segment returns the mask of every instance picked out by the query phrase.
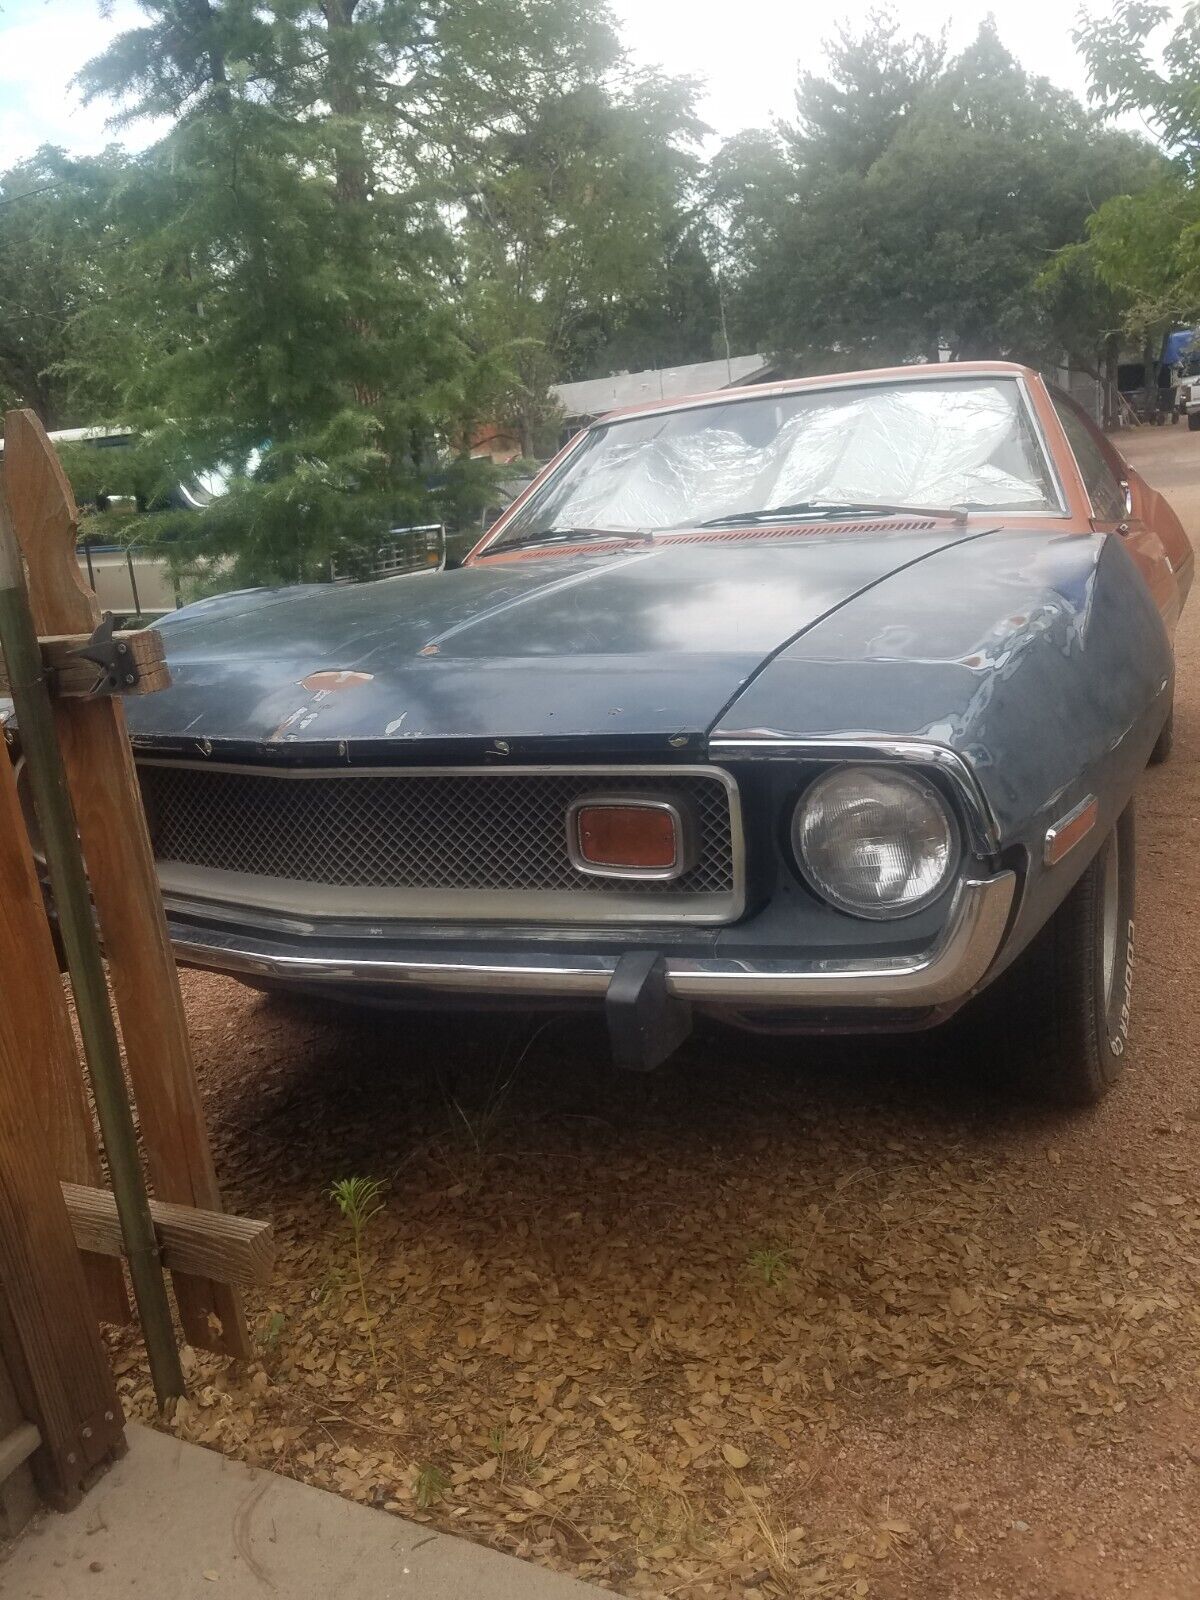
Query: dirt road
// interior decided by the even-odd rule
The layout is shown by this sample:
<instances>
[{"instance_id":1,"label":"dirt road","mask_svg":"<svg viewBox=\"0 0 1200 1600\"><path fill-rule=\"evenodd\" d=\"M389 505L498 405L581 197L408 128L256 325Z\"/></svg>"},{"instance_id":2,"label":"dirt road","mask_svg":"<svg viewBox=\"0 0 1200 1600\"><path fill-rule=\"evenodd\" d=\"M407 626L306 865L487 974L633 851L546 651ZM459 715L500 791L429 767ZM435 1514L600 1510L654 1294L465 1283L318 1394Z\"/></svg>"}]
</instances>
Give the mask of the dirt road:
<instances>
[{"instance_id":1,"label":"dirt road","mask_svg":"<svg viewBox=\"0 0 1200 1600\"><path fill-rule=\"evenodd\" d=\"M486 1025L295 1012L217 978L184 980L228 1204L277 1219L283 1253L277 1288L251 1308L262 1339L262 1368L231 1375L201 1363L196 1398L178 1429L256 1461L638 1595L876 1596L884 1600L1183 1599L1200 1595L1200 1101L1197 959L1200 955L1200 594L1180 635L1175 757L1146 776L1140 799L1136 1065L1099 1112L1067 1117L1016 1106L984 1087L970 1044L936 1048L917 1038L884 1048L753 1041L711 1032L651 1081L608 1076L596 1030L578 1023ZM373 1374L346 1241L325 1195L331 1180L360 1173L388 1180L388 1206L368 1235L367 1293L380 1350ZM1130 450L1200 535L1200 439L1178 428L1137 435ZM126 1394L145 1412L145 1375L134 1348L117 1352Z\"/></svg>"}]
</instances>

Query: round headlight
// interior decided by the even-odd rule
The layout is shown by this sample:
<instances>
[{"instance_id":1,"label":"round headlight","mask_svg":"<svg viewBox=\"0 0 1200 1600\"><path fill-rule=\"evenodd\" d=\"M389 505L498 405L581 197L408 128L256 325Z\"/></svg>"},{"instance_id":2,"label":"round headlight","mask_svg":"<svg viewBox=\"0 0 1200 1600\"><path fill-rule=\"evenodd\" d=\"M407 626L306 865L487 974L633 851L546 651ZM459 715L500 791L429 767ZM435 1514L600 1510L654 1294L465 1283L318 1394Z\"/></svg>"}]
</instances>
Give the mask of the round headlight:
<instances>
[{"instance_id":1,"label":"round headlight","mask_svg":"<svg viewBox=\"0 0 1200 1600\"><path fill-rule=\"evenodd\" d=\"M955 822L937 790L924 779L905 771L871 766L846 766L833 769L815 781L796 804L791 826L792 844L799 866L812 887L836 907L859 916L880 919L911 914L930 904L944 889L958 866L960 850Z\"/></svg>"}]
</instances>

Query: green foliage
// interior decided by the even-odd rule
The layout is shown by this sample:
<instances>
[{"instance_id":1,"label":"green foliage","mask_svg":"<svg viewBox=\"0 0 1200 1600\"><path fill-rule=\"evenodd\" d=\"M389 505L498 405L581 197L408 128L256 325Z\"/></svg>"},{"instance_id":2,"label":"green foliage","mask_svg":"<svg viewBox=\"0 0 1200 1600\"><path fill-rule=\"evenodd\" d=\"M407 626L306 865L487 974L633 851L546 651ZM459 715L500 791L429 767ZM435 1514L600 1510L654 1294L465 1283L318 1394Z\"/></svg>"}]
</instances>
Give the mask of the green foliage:
<instances>
[{"instance_id":1,"label":"green foliage","mask_svg":"<svg viewBox=\"0 0 1200 1600\"><path fill-rule=\"evenodd\" d=\"M823 170L865 176L893 142L903 123L913 116L928 91L937 85L946 59L944 37L934 40L922 35L904 39L894 14L884 6L869 13L861 36L841 26L826 44L826 76L801 71L796 97L797 121L780 129L783 142L795 164L819 178Z\"/></svg>"},{"instance_id":2,"label":"green foliage","mask_svg":"<svg viewBox=\"0 0 1200 1600\"><path fill-rule=\"evenodd\" d=\"M777 351L800 367L831 368L937 358L942 349L956 357L1009 356L1034 361L1070 350L1092 354L1103 340L1109 308L1103 294L1066 309L1037 287L1048 255L1081 237L1093 203L1151 182L1162 162L1143 141L1104 128L1072 98L1024 72L1002 46L990 22L962 55L946 63L940 41L900 39L890 14L875 14L861 38L841 34L831 43L828 76L801 78L796 124L740 140L714 163L714 198L728 220L733 258L735 343Z\"/></svg>"},{"instance_id":3,"label":"green foliage","mask_svg":"<svg viewBox=\"0 0 1200 1600\"><path fill-rule=\"evenodd\" d=\"M442 1500L450 1488L450 1479L444 1471L435 1465L425 1464L418 1469L414 1482L414 1499L418 1509L425 1511Z\"/></svg>"},{"instance_id":4,"label":"green foliage","mask_svg":"<svg viewBox=\"0 0 1200 1600\"><path fill-rule=\"evenodd\" d=\"M370 1223L384 1208L383 1201L386 1185L383 1181L358 1177L352 1177L336 1181L331 1187L329 1196L347 1221L356 1240L361 1238Z\"/></svg>"},{"instance_id":5,"label":"green foliage","mask_svg":"<svg viewBox=\"0 0 1200 1600\"><path fill-rule=\"evenodd\" d=\"M1093 97L1109 111L1145 113L1155 125L1167 150L1178 156L1185 169L1194 175L1200 167L1200 5L1193 0L1179 13L1171 6L1138 0L1115 0L1106 16L1083 15L1075 38L1089 69ZM1161 46L1161 67L1155 62L1156 45Z\"/></svg>"},{"instance_id":6,"label":"green foliage","mask_svg":"<svg viewBox=\"0 0 1200 1600\"><path fill-rule=\"evenodd\" d=\"M703 131L694 116L695 85L651 74L625 75L614 85L599 79L595 62L582 55L550 92L519 107L508 125L494 134L478 166L478 184L467 197L462 238L466 305L479 338L511 350L516 379L506 409L527 455L553 442L555 416L546 396L551 382L621 369L705 358L711 354L719 318L714 280L690 206L700 167L691 147Z\"/></svg>"},{"instance_id":7,"label":"green foliage","mask_svg":"<svg viewBox=\"0 0 1200 1600\"><path fill-rule=\"evenodd\" d=\"M287 1320L284 1314L278 1310L270 1314L259 1333L259 1341L265 1352L274 1352L283 1336L287 1325Z\"/></svg>"},{"instance_id":8,"label":"green foliage","mask_svg":"<svg viewBox=\"0 0 1200 1600\"><path fill-rule=\"evenodd\" d=\"M72 160L59 150L47 147L0 177L0 406L29 406L48 428L72 427L93 421L112 403L113 395L104 366L80 370L71 365L73 318L102 295L108 244L98 215L105 193L121 172L125 158L115 149L88 161Z\"/></svg>"},{"instance_id":9,"label":"green foliage","mask_svg":"<svg viewBox=\"0 0 1200 1600\"><path fill-rule=\"evenodd\" d=\"M496 1062L488 1079L477 1087L474 1094L464 1093L453 1076L445 1076L440 1082L451 1132L476 1159L482 1158L492 1148L504 1122L511 1093L524 1055L509 1066L506 1051Z\"/></svg>"},{"instance_id":10,"label":"green foliage","mask_svg":"<svg viewBox=\"0 0 1200 1600\"><path fill-rule=\"evenodd\" d=\"M764 1246L752 1250L747 1257L747 1269L767 1287L775 1287L783 1283L790 1275L791 1252L780 1246Z\"/></svg>"},{"instance_id":11,"label":"green foliage","mask_svg":"<svg viewBox=\"0 0 1200 1600\"><path fill-rule=\"evenodd\" d=\"M680 151L695 132L690 86L627 72L609 11L580 0L269 0L141 0L145 25L125 31L81 76L87 94L117 101L122 119L165 118L166 136L114 173L94 209L104 244L101 292L80 302L68 317L72 371L103 371L111 381L107 411L141 435L144 472L159 500L168 486L222 472L230 490L200 517L158 514L130 526L131 537L169 539L176 567L225 586L310 580L365 568L390 527L437 520L470 527L490 497L489 475L461 452L478 423L516 412L528 440L550 417L548 383L620 335L672 284L664 345L690 350L706 308L703 255L688 247L682 192L696 168ZM650 320L640 338L650 348L658 324Z\"/></svg>"},{"instance_id":12,"label":"green foliage","mask_svg":"<svg viewBox=\"0 0 1200 1600\"><path fill-rule=\"evenodd\" d=\"M366 175L378 134L372 105L334 112L346 95L345 74L359 73L378 42L377 15L328 8L350 22L318 30L308 7L275 7L273 27L264 31L260 7L179 4L151 5L152 25L122 38L87 74L91 91L125 92L133 114L170 114L177 120L165 138L132 166L112 201L111 217L125 245L109 279L108 303L80 320L80 342L102 345L113 314L131 332L121 373L124 416L145 433L164 483L193 480L217 468L230 474L230 491L197 519L155 530L161 535L203 535L203 559L233 583L311 580L379 544L390 526L425 519L429 471L473 381L486 391L484 363L471 357L428 267L436 227L428 204L398 195Z\"/></svg>"},{"instance_id":13,"label":"green foliage","mask_svg":"<svg viewBox=\"0 0 1200 1600\"><path fill-rule=\"evenodd\" d=\"M571 0L140 0L143 17L81 74L85 93L119 105L121 122L160 118L168 131L147 150L78 161L48 149L0 178L0 401L33 405L49 426L119 423L135 442L127 451L68 450L66 466L94 533L162 543L177 577L211 589L366 572L390 528L442 520L466 542L495 496L495 472L466 453L483 424L511 427L525 455L549 451L559 430L553 382L764 348L797 368L832 368L954 356L1092 357L1118 327L1144 331L1200 308L1200 6L1172 21L1164 7L1126 0L1079 32L1102 111L1094 113L1016 66L988 23L968 50L948 61L942 38L907 37L887 10L831 40L824 71L801 73L793 122L737 136L702 170L694 83L631 68L606 4ZM1140 109L1162 136L1170 163L1143 141L1103 126L1103 111ZM165 509L178 484L202 484L215 473L229 486L202 514ZM96 503L122 496L119 524Z\"/></svg>"},{"instance_id":14,"label":"green foliage","mask_svg":"<svg viewBox=\"0 0 1200 1600\"><path fill-rule=\"evenodd\" d=\"M1089 221L1087 245L1063 259L1059 271L1090 271L1122 305L1124 327L1145 338L1178 321L1186 322L1200 314L1200 4L1192 3L1178 18L1168 7L1120 0L1107 15L1084 18L1076 37L1089 68L1093 97L1107 112L1140 112L1158 132L1173 159L1169 170L1141 192L1118 194L1106 200ZM1156 45L1161 47L1161 68L1156 62Z\"/></svg>"},{"instance_id":15,"label":"green foliage","mask_svg":"<svg viewBox=\"0 0 1200 1600\"><path fill-rule=\"evenodd\" d=\"M383 1198L387 1185L379 1180L355 1177L335 1181L329 1191L329 1196L347 1222L351 1231L356 1273L373 1370L378 1374L379 1368L374 1332L374 1320L370 1310L362 1252L363 1239L372 1221L384 1210Z\"/></svg>"}]
</instances>

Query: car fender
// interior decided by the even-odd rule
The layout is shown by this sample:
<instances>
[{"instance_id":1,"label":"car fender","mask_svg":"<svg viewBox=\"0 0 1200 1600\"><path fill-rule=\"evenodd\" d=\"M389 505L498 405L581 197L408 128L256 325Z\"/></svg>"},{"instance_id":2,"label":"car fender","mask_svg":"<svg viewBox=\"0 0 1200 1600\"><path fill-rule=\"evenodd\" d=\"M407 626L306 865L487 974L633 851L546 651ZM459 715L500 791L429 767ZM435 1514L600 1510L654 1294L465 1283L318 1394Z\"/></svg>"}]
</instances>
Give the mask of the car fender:
<instances>
[{"instance_id":1,"label":"car fender","mask_svg":"<svg viewBox=\"0 0 1200 1600\"><path fill-rule=\"evenodd\" d=\"M1170 709L1174 662L1166 627L1144 582L1117 534L1003 529L942 551L928 561L892 575L827 617L771 660L722 716L711 737L723 741L818 740L823 747L895 740L953 754L972 774L995 822L995 857L1020 868L1023 888L1003 956L1010 960L1060 904L1128 803ZM1047 830L1092 795L1098 802L1096 826L1053 868L1044 863Z\"/></svg>"}]
</instances>

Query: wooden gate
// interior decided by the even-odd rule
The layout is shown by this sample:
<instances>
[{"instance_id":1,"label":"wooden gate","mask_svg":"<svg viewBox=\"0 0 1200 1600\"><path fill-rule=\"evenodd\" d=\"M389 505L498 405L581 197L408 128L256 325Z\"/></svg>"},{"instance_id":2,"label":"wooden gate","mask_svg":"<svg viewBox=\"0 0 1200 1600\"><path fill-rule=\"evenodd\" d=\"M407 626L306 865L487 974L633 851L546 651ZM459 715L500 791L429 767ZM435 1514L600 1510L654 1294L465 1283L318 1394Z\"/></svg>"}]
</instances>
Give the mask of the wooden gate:
<instances>
[{"instance_id":1,"label":"wooden gate","mask_svg":"<svg viewBox=\"0 0 1200 1600\"><path fill-rule=\"evenodd\" d=\"M250 1353L239 1287L268 1280L274 1253L268 1224L223 1215L121 702L122 693L152 692L169 682L154 632L110 636L75 564L77 514L68 484L40 425L29 411L7 414L0 509L0 636L26 780L19 789L12 759L0 751L0 1513L20 1514L23 1476L31 1470L47 1499L66 1504L122 1442L122 1417L97 1325L131 1318L128 1272L160 1402L183 1388L163 1274L169 1268L179 1326L189 1344L235 1357ZM51 880L88 1073L83 1073L43 898L41 871ZM110 1002L114 1001L140 1134L140 1151ZM41 837L40 868L30 843L30 822Z\"/></svg>"}]
</instances>

